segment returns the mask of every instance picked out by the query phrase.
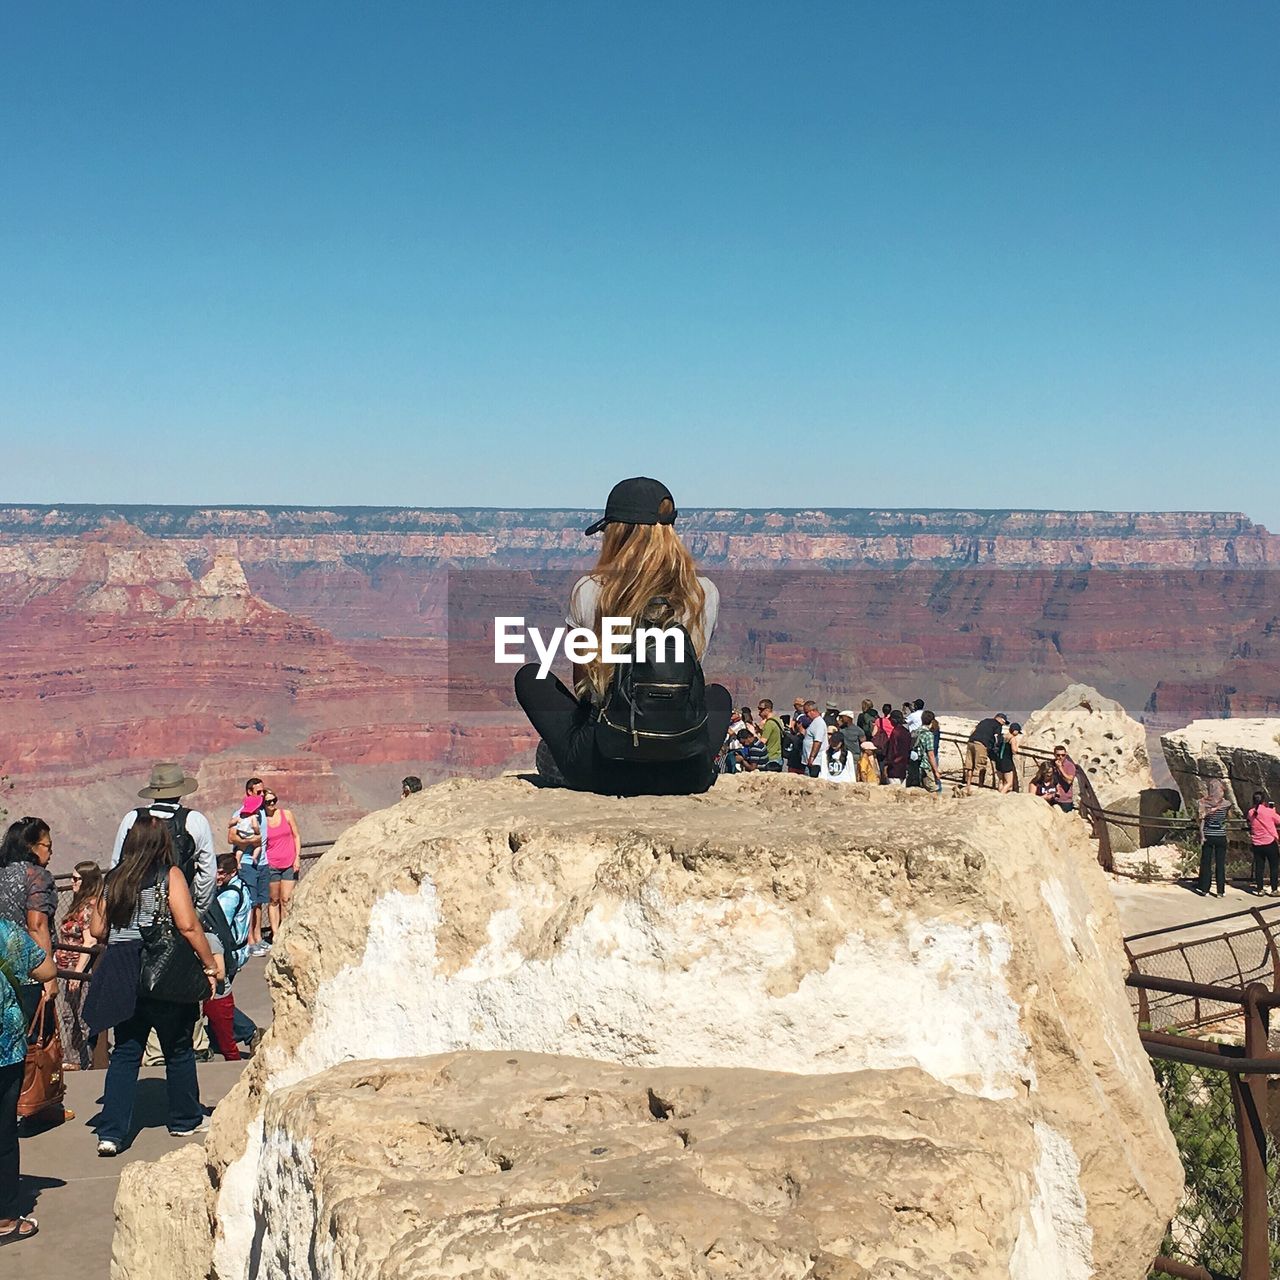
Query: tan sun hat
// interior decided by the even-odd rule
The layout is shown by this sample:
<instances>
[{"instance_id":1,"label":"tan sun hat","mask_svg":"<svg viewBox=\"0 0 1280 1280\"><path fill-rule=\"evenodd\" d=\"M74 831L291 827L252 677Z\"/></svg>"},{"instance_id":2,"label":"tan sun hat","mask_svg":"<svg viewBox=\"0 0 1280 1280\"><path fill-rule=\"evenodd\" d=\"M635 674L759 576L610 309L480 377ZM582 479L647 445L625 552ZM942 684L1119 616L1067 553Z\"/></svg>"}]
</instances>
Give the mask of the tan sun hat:
<instances>
[{"instance_id":1,"label":"tan sun hat","mask_svg":"<svg viewBox=\"0 0 1280 1280\"><path fill-rule=\"evenodd\" d=\"M182 766L174 762L163 762L153 765L148 785L138 792L139 799L176 799L187 795L198 789L198 780L186 775Z\"/></svg>"}]
</instances>

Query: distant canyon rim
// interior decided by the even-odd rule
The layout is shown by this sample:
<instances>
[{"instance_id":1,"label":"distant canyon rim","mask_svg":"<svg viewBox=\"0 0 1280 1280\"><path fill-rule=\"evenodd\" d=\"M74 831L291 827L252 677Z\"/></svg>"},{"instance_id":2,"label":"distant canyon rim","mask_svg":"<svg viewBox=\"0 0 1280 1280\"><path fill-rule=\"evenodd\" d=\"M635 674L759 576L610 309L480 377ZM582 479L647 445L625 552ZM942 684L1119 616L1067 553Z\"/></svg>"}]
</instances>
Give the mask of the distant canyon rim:
<instances>
[{"instance_id":1,"label":"distant canyon rim","mask_svg":"<svg viewBox=\"0 0 1280 1280\"><path fill-rule=\"evenodd\" d=\"M401 776L487 775L529 763L534 739L501 682L472 666L468 656L489 605L556 619L574 576L591 566L598 543L581 532L599 512L567 510L17 505L0 508L0 770L10 811L41 813L54 825L58 869L84 856L104 861L119 814L132 805L152 760L180 759L201 781L192 801L222 825L250 773L263 773L298 815L305 839L325 839L396 797ZM999 708L1022 718L1077 680L1117 699L1154 734L1204 718L1280 715L1280 538L1238 513L830 510L685 511L678 525L700 565L719 585L723 609L707 667L743 704L765 694L784 707L800 692L845 703L921 696L939 710L965 716Z\"/></svg>"}]
</instances>

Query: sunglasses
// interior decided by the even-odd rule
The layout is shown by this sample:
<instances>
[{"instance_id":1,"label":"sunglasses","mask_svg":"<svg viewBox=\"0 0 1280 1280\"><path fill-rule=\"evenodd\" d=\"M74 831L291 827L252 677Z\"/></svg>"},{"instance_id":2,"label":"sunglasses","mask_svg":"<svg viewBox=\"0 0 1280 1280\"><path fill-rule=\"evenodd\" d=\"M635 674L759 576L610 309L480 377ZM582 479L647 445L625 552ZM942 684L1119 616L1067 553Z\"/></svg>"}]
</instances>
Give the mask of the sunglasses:
<instances>
[{"instance_id":1,"label":"sunglasses","mask_svg":"<svg viewBox=\"0 0 1280 1280\"><path fill-rule=\"evenodd\" d=\"M269 797L264 800L264 806L274 806L278 804L277 798L273 797Z\"/></svg>"}]
</instances>

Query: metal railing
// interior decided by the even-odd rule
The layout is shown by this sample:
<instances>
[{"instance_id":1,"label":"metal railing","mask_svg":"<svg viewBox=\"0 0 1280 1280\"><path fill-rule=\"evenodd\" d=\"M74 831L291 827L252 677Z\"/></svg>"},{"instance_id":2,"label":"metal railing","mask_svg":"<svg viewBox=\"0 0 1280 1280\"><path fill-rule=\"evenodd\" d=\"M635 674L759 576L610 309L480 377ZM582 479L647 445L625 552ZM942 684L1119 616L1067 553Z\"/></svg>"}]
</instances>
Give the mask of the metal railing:
<instances>
[{"instance_id":1,"label":"metal railing","mask_svg":"<svg viewBox=\"0 0 1280 1280\"><path fill-rule=\"evenodd\" d=\"M1108 872L1113 871L1115 865L1108 823L1103 816L1107 811L1102 808L1086 768L1076 763L1076 810L1090 824L1092 836L1098 841L1098 863ZM943 731L939 743L949 743L956 747L959 758L958 768L951 770L944 768L939 747L939 768L943 779L954 782L964 782L965 754L969 739L963 735ZM1020 790L1019 758L1034 761L1037 765L1054 760L1052 753L1029 747L1020 747L1014 756L1013 791ZM998 789L998 777L994 762L988 761L989 769L978 770L977 785L991 789Z\"/></svg>"},{"instance_id":2,"label":"metal railing","mask_svg":"<svg viewBox=\"0 0 1280 1280\"><path fill-rule=\"evenodd\" d=\"M1127 980L1131 1001L1186 1173L1187 1188L1152 1274L1200 1280L1260 1280L1280 1272L1280 1155L1267 1135L1267 1095L1280 1077L1280 1055L1270 1049L1269 1010L1280 1006L1280 901L1128 936L1124 943L1132 970ZM1240 1043L1217 1043L1201 1035L1225 1029Z\"/></svg>"},{"instance_id":3,"label":"metal railing","mask_svg":"<svg viewBox=\"0 0 1280 1280\"><path fill-rule=\"evenodd\" d=\"M1269 1051L1269 1010L1280 1005L1280 997L1257 981L1242 988L1193 982L1133 973L1126 983L1140 994L1139 1009L1149 1008L1153 996L1177 996L1201 1008L1232 1006L1242 1019L1244 1046L1218 1043L1139 1027L1141 1040L1150 1058L1186 1175L1186 1190L1151 1273L1197 1280L1268 1280L1280 1258L1280 1241L1273 1241L1272 1221L1280 1221L1280 1169L1269 1146L1266 1124L1268 1083L1280 1075L1280 1056Z\"/></svg>"},{"instance_id":4,"label":"metal railing","mask_svg":"<svg viewBox=\"0 0 1280 1280\"><path fill-rule=\"evenodd\" d=\"M1241 991L1254 983L1262 983L1272 992L1280 991L1280 901L1199 921L1131 935L1124 942L1132 973L1143 976ZM1131 988L1131 999L1138 1022L1156 1031L1172 1029L1204 1029L1238 1016L1238 1001L1223 1002L1172 991L1151 995L1148 990Z\"/></svg>"}]
</instances>

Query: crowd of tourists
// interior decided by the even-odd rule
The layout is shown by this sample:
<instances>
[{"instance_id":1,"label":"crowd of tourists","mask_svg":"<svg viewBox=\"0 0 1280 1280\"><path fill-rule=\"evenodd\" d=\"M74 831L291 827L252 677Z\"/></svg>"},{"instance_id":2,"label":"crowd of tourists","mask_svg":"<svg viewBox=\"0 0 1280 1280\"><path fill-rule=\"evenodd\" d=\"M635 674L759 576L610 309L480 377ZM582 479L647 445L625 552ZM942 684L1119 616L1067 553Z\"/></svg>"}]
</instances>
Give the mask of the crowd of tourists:
<instances>
[{"instance_id":1,"label":"crowd of tourists","mask_svg":"<svg viewBox=\"0 0 1280 1280\"><path fill-rule=\"evenodd\" d=\"M822 710L816 700L796 697L789 712L778 713L771 698L761 698L753 711L749 704L733 711L716 767L727 773L754 771L797 774L832 781L921 788L940 793L943 787L942 729L937 717L920 697L896 707L888 702L877 708L870 699L862 699L859 712L828 701ZM995 789L1006 793L1018 788L1018 764L1022 727L1002 712L979 720L970 733L963 750L963 786L970 791L975 780L984 787L989 769ZM1041 761L1026 782L1025 789L1065 812L1074 811L1077 767L1064 746L1056 746L1051 760Z\"/></svg>"},{"instance_id":2,"label":"crowd of tourists","mask_svg":"<svg viewBox=\"0 0 1280 1280\"><path fill-rule=\"evenodd\" d=\"M19 1241L37 1233L36 1220L18 1213L19 1117L46 1120L49 1106L62 1114L62 1072L87 1068L110 1039L102 1108L95 1120L98 1156L116 1156L130 1141L138 1073L143 1061L164 1060L170 1133L178 1137L197 1132L206 1124L196 1069L197 1053L208 1056L208 1046L233 1062L253 1053L264 1033L234 1004L233 979L252 957L266 954L287 915L301 863L302 842L295 817L260 776L247 779L244 798L227 820L221 854L208 816L182 803L198 785L178 764L158 763L138 797L147 803L122 816L106 870L90 860L75 864L69 904L59 920L57 887L49 869L54 839L48 822L28 815L10 824L0 844L0 1244ZM84 978L95 955L91 982Z\"/></svg>"}]
</instances>

